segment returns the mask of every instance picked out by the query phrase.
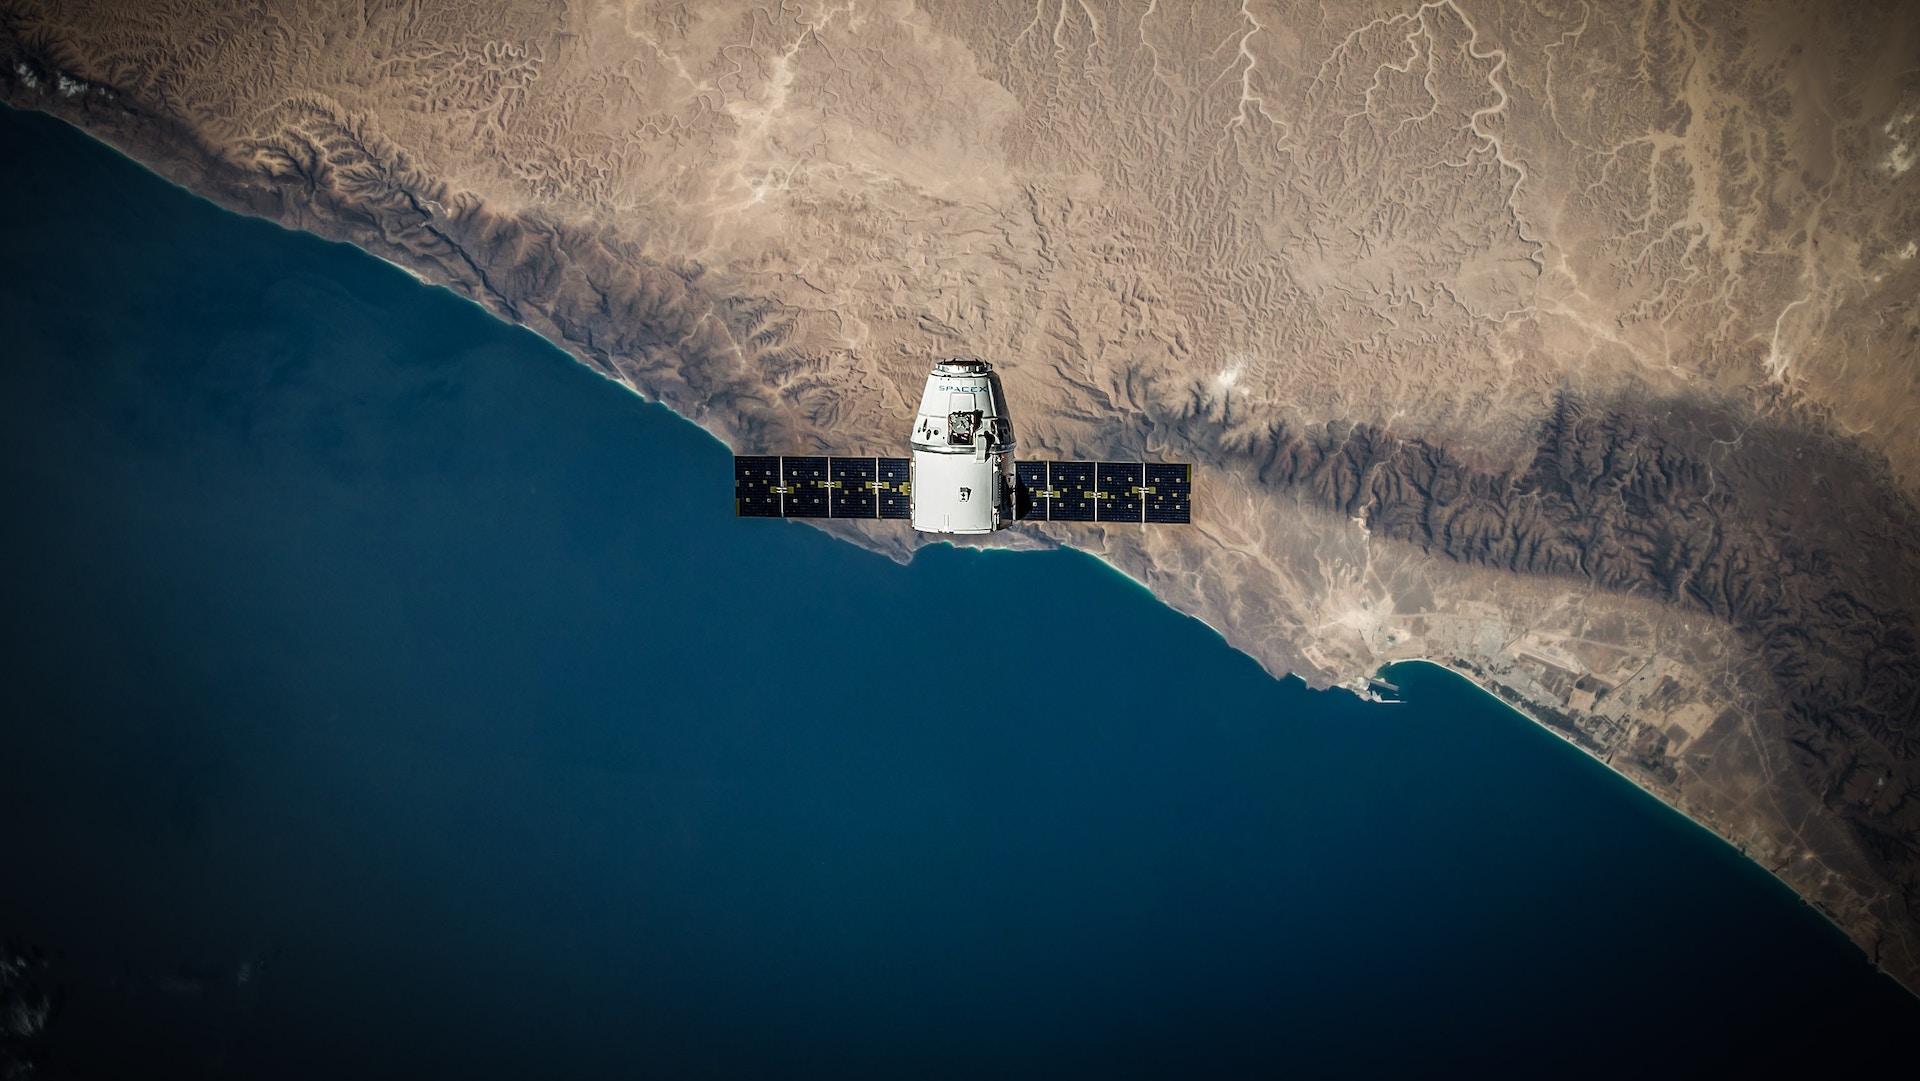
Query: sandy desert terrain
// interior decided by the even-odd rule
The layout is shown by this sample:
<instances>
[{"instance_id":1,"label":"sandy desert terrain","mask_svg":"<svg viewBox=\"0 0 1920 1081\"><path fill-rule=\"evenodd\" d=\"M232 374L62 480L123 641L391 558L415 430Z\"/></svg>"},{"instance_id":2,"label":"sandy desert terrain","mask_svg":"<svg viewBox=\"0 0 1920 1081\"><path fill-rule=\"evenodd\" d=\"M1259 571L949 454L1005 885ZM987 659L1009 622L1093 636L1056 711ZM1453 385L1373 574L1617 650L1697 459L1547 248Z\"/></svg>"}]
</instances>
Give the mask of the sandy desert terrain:
<instances>
[{"instance_id":1,"label":"sandy desert terrain","mask_svg":"<svg viewBox=\"0 0 1920 1081\"><path fill-rule=\"evenodd\" d=\"M603 373L699 422L742 452L878 453L896 447L931 359L976 354L1002 371L1028 457L1150 457L1198 463L1193 529L1023 525L993 543L1080 546L1108 560L1279 673L1358 688L1386 660L1427 656L1465 672L1748 852L1833 917L1884 969L1920 989L1920 173L1920 13L1902 4L1466 0L1170 3L1163 0L853 0L849 3L548 0L315 2L0 0L0 92L9 103L62 115L210 198L370 250L542 333ZM919 539L897 528L835 529L905 559Z\"/></svg>"}]
</instances>

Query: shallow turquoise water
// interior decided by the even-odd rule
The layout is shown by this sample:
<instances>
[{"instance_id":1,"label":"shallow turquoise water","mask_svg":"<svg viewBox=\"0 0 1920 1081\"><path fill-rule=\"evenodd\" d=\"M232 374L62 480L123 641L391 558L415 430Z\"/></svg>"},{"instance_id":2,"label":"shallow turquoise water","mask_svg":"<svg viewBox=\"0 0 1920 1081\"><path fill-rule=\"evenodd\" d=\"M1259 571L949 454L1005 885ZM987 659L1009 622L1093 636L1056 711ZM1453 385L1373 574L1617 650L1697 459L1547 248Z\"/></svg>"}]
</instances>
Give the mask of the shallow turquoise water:
<instances>
[{"instance_id":1,"label":"shallow turquoise water","mask_svg":"<svg viewBox=\"0 0 1920 1081\"><path fill-rule=\"evenodd\" d=\"M0 111L5 280L0 287L0 494L9 509L0 600L0 930L59 952L66 1005L37 1054L86 1076L1134 1077L1401 1074L1612 1076L1901 1051L1920 1010L1790 893L1719 843L1448 673L1415 665L1394 670L1409 704L1381 707L1271 679L1212 633L1083 555L928 550L904 569L796 524L733 520L727 449L518 331L359 253L216 211L49 120ZM1010 615L990 640L945 629L943 612L986 597ZM963 697L986 673L993 698Z\"/></svg>"}]
</instances>

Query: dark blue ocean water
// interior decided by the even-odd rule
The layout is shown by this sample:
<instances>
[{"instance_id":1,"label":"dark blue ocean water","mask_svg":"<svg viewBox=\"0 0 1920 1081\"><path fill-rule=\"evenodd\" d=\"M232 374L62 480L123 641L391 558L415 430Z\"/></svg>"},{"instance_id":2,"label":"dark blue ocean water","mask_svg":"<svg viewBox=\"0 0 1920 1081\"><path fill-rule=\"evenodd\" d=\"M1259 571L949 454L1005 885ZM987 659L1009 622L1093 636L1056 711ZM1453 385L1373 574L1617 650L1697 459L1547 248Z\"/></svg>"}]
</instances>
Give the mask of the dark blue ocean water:
<instances>
[{"instance_id":1,"label":"dark blue ocean water","mask_svg":"<svg viewBox=\"0 0 1920 1081\"><path fill-rule=\"evenodd\" d=\"M1692 826L1444 671L1398 668L1408 705L1376 706L1270 679L1211 632L1084 556L929 550L904 569L796 524L732 519L728 450L536 340L359 253L216 210L45 118L0 111L0 501L0 933L48 952L63 1008L31 1052L51 1077L845 1078L1665 1075L1811 1057L1831 1064L1905 1051L1920 1009L1783 887ZM1014 617L992 640L950 630L942 614L986 599Z\"/></svg>"}]
</instances>

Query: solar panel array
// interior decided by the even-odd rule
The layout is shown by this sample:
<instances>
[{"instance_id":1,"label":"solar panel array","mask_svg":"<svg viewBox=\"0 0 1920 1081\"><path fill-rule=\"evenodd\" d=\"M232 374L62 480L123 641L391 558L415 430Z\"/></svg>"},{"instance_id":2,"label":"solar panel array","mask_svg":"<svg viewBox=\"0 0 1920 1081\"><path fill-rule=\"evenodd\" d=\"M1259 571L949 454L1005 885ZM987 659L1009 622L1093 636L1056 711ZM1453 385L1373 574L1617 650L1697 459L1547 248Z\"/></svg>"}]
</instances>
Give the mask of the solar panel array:
<instances>
[{"instance_id":1,"label":"solar panel array","mask_svg":"<svg viewBox=\"0 0 1920 1081\"><path fill-rule=\"evenodd\" d=\"M878 484L879 518L906 520L911 519L910 480L910 460L906 458L883 458L876 459L878 466Z\"/></svg>"},{"instance_id":2,"label":"solar panel array","mask_svg":"<svg viewBox=\"0 0 1920 1081\"><path fill-rule=\"evenodd\" d=\"M831 461L831 486L828 491L831 518L876 518L878 466L877 459L863 458L833 457Z\"/></svg>"},{"instance_id":3,"label":"solar panel array","mask_svg":"<svg viewBox=\"0 0 1920 1081\"><path fill-rule=\"evenodd\" d=\"M1048 463L1043 461L1032 461L1016 460L1017 487L1015 505L1017 518L1046 520L1049 516L1052 492L1048 479Z\"/></svg>"},{"instance_id":4,"label":"solar panel array","mask_svg":"<svg viewBox=\"0 0 1920 1081\"><path fill-rule=\"evenodd\" d=\"M1192 520L1192 466L1184 463L1146 463L1144 467L1145 478L1143 490L1145 496L1143 520L1148 523L1171 524L1189 524Z\"/></svg>"},{"instance_id":5,"label":"solar panel array","mask_svg":"<svg viewBox=\"0 0 1920 1081\"><path fill-rule=\"evenodd\" d=\"M1049 510L1048 521L1096 521L1095 507L1097 489L1095 464L1090 462L1042 462L1048 471Z\"/></svg>"},{"instance_id":6,"label":"solar panel array","mask_svg":"<svg viewBox=\"0 0 1920 1081\"><path fill-rule=\"evenodd\" d=\"M1186 524L1191 522L1192 466L1184 463L1017 461L1016 474L1021 491L1016 503L1024 520L1124 522L1140 522L1160 524Z\"/></svg>"},{"instance_id":7,"label":"solar panel array","mask_svg":"<svg viewBox=\"0 0 1920 1081\"><path fill-rule=\"evenodd\" d=\"M782 517L780 459L776 456L735 456L736 514L741 517Z\"/></svg>"},{"instance_id":8,"label":"solar panel array","mask_svg":"<svg viewBox=\"0 0 1920 1081\"><path fill-rule=\"evenodd\" d=\"M909 519L911 515L909 458L818 456L739 456L735 457L736 513L742 517L794 517L848 519ZM1022 520L1178 524L1191 523L1191 465L1181 463L1016 461L1015 514Z\"/></svg>"},{"instance_id":9,"label":"solar panel array","mask_svg":"<svg viewBox=\"0 0 1920 1081\"><path fill-rule=\"evenodd\" d=\"M899 458L820 456L735 456L736 514L741 517L904 519L910 518L909 459Z\"/></svg>"},{"instance_id":10,"label":"solar panel array","mask_svg":"<svg viewBox=\"0 0 1920 1081\"><path fill-rule=\"evenodd\" d=\"M783 512L786 517L811 518L829 518L828 485L829 458L822 456L786 456L781 458L784 487Z\"/></svg>"}]
</instances>

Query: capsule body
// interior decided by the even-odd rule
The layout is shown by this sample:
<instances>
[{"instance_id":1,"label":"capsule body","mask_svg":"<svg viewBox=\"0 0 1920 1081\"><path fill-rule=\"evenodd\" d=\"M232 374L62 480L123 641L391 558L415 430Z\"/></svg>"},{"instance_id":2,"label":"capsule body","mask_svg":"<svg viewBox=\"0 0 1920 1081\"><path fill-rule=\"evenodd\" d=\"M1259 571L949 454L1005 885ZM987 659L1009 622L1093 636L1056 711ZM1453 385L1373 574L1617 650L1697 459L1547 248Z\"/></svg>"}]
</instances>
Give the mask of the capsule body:
<instances>
[{"instance_id":1,"label":"capsule body","mask_svg":"<svg viewBox=\"0 0 1920 1081\"><path fill-rule=\"evenodd\" d=\"M915 529L928 533L988 534L1012 523L1015 482L1013 430L1000 380L985 361L957 358L936 364L927 381L910 440L912 448L912 523Z\"/></svg>"}]
</instances>

